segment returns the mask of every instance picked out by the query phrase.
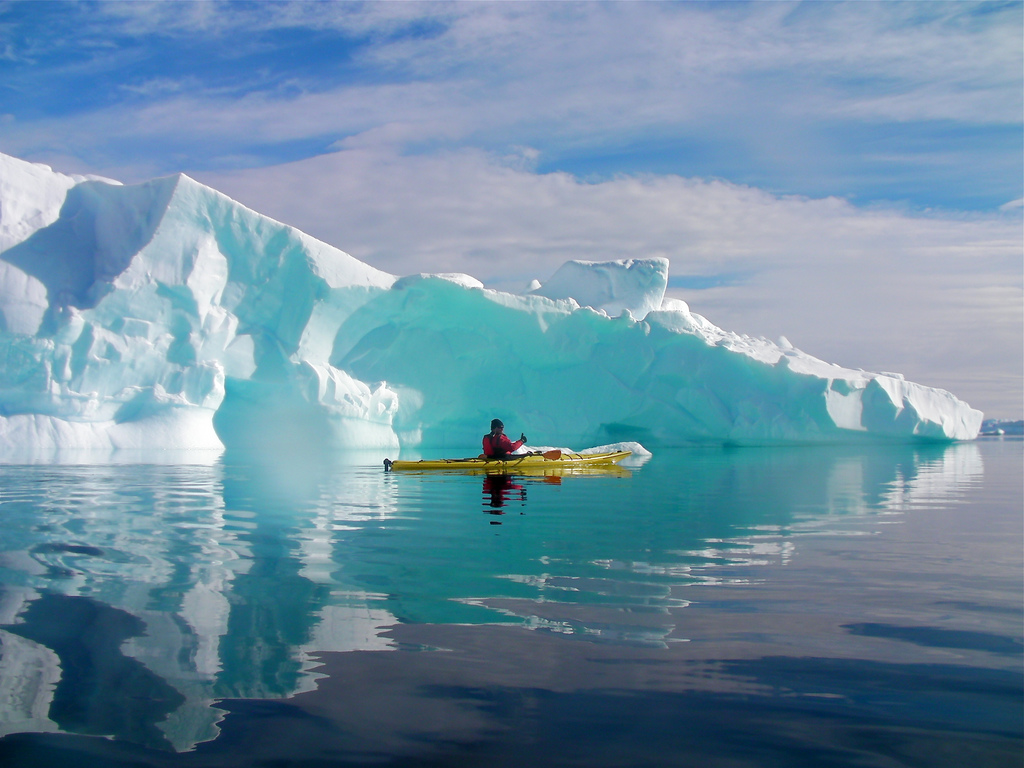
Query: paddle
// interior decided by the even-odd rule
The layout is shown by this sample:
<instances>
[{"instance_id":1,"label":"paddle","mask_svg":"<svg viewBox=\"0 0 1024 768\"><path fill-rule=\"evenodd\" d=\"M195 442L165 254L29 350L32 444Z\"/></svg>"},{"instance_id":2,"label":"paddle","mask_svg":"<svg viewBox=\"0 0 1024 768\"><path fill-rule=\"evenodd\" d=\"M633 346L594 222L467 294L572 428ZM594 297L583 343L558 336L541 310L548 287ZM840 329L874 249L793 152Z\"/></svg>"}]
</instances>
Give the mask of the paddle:
<instances>
[{"instance_id":1,"label":"paddle","mask_svg":"<svg viewBox=\"0 0 1024 768\"><path fill-rule=\"evenodd\" d=\"M548 460L559 460L562 456L562 452L558 448L543 452L532 452L525 454L512 454L502 457L488 457L482 453L478 457L479 459L490 460L513 461L526 456L541 456Z\"/></svg>"},{"instance_id":2,"label":"paddle","mask_svg":"<svg viewBox=\"0 0 1024 768\"><path fill-rule=\"evenodd\" d=\"M514 454L508 456L507 459L513 459L525 456L541 456L545 459L550 460L559 460L562 456L562 452L558 449L555 449L543 452L536 451L525 454L514 455Z\"/></svg>"}]
</instances>

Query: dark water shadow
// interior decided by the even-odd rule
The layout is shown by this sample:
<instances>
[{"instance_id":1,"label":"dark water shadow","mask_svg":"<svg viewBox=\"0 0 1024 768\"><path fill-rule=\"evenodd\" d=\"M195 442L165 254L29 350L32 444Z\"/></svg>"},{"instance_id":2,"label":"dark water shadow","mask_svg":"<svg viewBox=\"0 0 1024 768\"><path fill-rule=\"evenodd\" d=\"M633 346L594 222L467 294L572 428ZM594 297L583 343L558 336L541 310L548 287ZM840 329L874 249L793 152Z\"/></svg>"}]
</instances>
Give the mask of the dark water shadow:
<instances>
[{"instance_id":1,"label":"dark water shadow","mask_svg":"<svg viewBox=\"0 0 1024 768\"><path fill-rule=\"evenodd\" d=\"M8 631L51 649L60 660L61 672L49 710L49 717L67 732L108 736L149 747L170 748L170 743L156 725L186 700L181 694L137 660L124 655L121 648L125 641L143 634L147 628L138 617L88 598L44 594L31 603L22 616L23 624L7 627Z\"/></svg>"}]
</instances>

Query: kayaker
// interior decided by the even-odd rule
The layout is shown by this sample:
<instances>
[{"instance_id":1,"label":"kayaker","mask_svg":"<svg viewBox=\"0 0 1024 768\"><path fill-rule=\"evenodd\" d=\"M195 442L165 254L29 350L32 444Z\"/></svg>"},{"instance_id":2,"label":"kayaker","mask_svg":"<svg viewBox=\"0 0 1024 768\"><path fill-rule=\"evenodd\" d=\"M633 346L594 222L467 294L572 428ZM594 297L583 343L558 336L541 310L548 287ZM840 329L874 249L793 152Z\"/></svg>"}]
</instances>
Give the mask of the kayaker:
<instances>
[{"instance_id":1,"label":"kayaker","mask_svg":"<svg viewBox=\"0 0 1024 768\"><path fill-rule=\"evenodd\" d=\"M528 441L525 434L521 434L520 440L513 442L505 435L503 422L496 418L491 421L491 431L483 437L482 443L484 455L489 458L502 458L515 451Z\"/></svg>"}]
</instances>

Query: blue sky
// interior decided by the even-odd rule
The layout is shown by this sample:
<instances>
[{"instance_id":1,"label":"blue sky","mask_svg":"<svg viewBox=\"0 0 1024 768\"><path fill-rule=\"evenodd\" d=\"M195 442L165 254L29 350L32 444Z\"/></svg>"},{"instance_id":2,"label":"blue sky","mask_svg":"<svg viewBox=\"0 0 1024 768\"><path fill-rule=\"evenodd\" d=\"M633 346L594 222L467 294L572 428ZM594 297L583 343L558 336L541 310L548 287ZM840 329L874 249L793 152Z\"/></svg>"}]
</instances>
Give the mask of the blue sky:
<instances>
[{"instance_id":1,"label":"blue sky","mask_svg":"<svg viewBox=\"0 0 1024 768\"><path fill-rule=\"evenodd\" d=\"M1020 53L1005 36L1022 28L1020 3L882 3L880 8L832 4L651 4L639 11L629 4L522 5L534 24L517 23L510 40L536 30L538 43L491 52L481 44L502 31L496 26L465 42L463 56L445 51L466 36L458 27L477 11L471 6L418 5L392 13L367 4L306 3L303 7L269 3L195 4L13 2L1 6L3 113L27 124L151 107L188 94L214 106L257 97L286 109L302 95L340 93L353 89L435 85L450 109L467 97L500 110L541 80L557 81L541 88L542 95L563 107L562 114L527 109L493 122L477 114L454 134L426 130L408 141L409 152L467 144L493 151L524 143L541 151L537 172L565 171L592 181L635 172L723 178L784 193L817 196L836 194L861 203L895 200L915 208L990 210L1020 197L1024 155L1020 125ZM385 112L325 122L291 136L113 133L79 137L81 160L93 167L121 167L133 153L146 153L146 174L233 168L285 162L328 151L334 143L389 119ZM672 35L656 28L665 21L721 36L696 40L699 49L719 44L719 56L739 59L707 67L671 61L663 74L652 72L671 51ZM617 21L636 18L636 34L657 34L650 47L634 39L623 54L599 50L551 50L582 23L599 37L612 36ZM959 74L952 62L938 71L927 55L945 56L941 41L952 36L971 59L995 40L1006 48ZM793 42L760 55L728 50L730 32L766 47L788 32ZM856 61L872 35L893 35L906 51L875 51L868 61ZM35 154L64 152L69 136L44 136L25 148ZM850 20L867 38L827 54ZM590 102L564 107L582 80ZM607 112L628 103L637 119L618 119ZM491 14L516 16L521 8L499 8ZM632 79L639 85L632 95L622 92ZM699 113L684 103L695 94ZM645 115L648 98L660 102Z\"/></svg>"},{"instance_id":2,"label":"blue sky","mask_svg":"<svg viewBox=\"0 0 1024 768\"><path fill-rule=\"evenodd\" d=\"M1021 199L1024 194L1024 16L1020 2L498 3L82 3L0 2L0 151L65 171L102 174L129 183L180 171L391 272L465 271L501 289L548 277L563 260L669 256L675 294L721 327L773 338L782 334L808 352L848 366L900 371L922 383L945 387L991 413L1021 415L1022 311Z\"/></svg>"}]
</instances>

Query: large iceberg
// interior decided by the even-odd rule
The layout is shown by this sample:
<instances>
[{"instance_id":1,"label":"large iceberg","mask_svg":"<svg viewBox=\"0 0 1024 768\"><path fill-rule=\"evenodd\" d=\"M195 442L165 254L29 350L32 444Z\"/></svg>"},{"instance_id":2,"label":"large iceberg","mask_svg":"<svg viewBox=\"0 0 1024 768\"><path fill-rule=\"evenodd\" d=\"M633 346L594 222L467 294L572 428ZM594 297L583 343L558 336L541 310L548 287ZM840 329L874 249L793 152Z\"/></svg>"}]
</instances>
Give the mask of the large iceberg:
<instances>
[{"instance_id":1,"label":"large iceberg","mask_svg":"<svg viewBox=\"0 0 1024 768\"><path fill-rule=\"evenodd\" d=\"M662 258L605 263L569 262L544 285L535 283L522 295L493 291L468 275L424 274L397 278L250 209L182 174L132 186L60 173L0 154L0 452L131 448L411 449L473 446L495 414L548 445L581 445L624 440L671 446L699 441L745 444L892 439L960 440L977 437L983 415L947 392L907 382L899 375L850 370L812 358L789 345L723 331L666 294L668 262Z\"/></svg>"}]
</instances>

